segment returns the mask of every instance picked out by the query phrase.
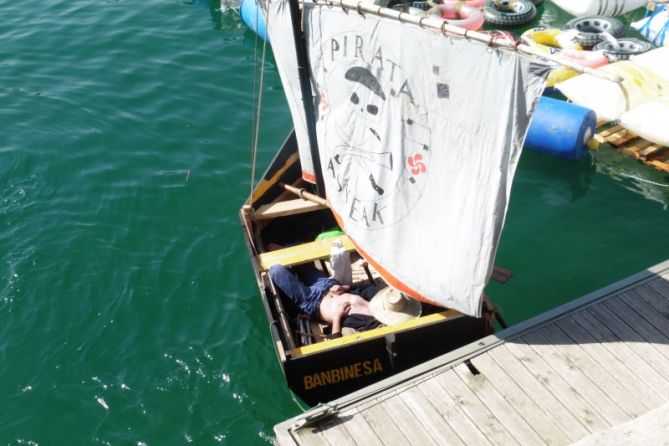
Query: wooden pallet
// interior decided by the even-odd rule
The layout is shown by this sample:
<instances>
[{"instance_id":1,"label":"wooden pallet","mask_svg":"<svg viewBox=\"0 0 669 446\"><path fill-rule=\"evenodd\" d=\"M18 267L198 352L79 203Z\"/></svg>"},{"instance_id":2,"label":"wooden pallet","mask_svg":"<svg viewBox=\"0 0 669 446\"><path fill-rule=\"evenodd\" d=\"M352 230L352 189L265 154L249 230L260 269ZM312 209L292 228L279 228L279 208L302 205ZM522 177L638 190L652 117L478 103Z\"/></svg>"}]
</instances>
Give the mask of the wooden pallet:
<instances>
[{"instance_id":1,"label":"wooden pallet","mask_svg":"<svg viewBox=\"0 0 669 446\"><path fill-rule=\"evenodd\" d=\"M669 147L659 145L646 140L638 136L619 125L614 125L610 127L600 128L594 137L594 146L590 146L596 149L602 144L607 144L613 147L619 151L659 170L669 173Z\"/></svg>"}]
</instances>

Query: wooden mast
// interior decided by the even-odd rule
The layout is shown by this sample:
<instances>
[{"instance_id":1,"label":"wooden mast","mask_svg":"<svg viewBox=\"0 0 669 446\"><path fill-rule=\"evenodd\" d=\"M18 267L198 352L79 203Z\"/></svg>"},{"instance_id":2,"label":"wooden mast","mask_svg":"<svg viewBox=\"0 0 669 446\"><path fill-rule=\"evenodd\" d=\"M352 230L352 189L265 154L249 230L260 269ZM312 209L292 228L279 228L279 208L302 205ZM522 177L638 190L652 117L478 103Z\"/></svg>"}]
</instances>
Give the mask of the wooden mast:
<instances>
[{"instance_id":1,"label":"wooden mast","mask_svg":"<svg viewBox=\"0 0 669 446\"><path fill-rule=\"evenodd\" d=\"M303 30L301 24L300 8L297 0L288 0L290 11L292 26L301 90L310 149L316 182L316 191L319 196L325 198L325 190L316 134L314 106L314 100L310 83L308 54Z\"/></svg>"}]
</instances>

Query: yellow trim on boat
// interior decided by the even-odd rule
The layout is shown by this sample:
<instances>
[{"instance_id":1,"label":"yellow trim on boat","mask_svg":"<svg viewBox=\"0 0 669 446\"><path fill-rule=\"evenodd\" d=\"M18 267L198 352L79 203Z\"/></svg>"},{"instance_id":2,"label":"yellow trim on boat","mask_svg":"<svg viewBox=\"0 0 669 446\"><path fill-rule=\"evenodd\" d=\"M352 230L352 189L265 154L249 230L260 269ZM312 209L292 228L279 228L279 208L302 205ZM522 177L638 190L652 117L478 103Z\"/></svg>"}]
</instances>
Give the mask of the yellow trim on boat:
<instances>
[{"instance_id":1,"label":"yellow trim on boat","mask_svg":"<svg viewBox=\"0 0 669 446\"><path fill-rule=\"evenodd\" d=\"M406 322L390 326L385 326L370 330L338 338L296 348L291 351L291 355L296 358L322 352L328 350L343 346L376 338L382 337L388 334L410 330L418 327L425 326L441 322L461 316L462 314L454 310L449 310L410 320Z\"/></svg>"},{"instance_id":2,"label":"yellow trim on boat","mask_svg":"<svg viewBox=\"0 0 669 446\"><path fill-rule=\"evenodd\" d=\"M325 258L330 254L331 248L335 241L341 241L344 247L347 251L351 251L355 249L354 245L346 235L320 240L319 240L259 254L258 259L260 266L263 271L268 270L272 265L279 264L286 266L293 266Z\"/></svg>"},{"instance_id":3,"label":"yellow trim on boat","mask_svg":"<svg viewBox=\"0 0 669 446\"><path fill-rule=\"evenodd\" d=\"M254 189L251 201L251 205L261 197L273 186L279 181L281 177L293 164L299 160L299 153L295 153L287 158L285 164L268 180L262 179Z\"/></svg>"}]
</instances>

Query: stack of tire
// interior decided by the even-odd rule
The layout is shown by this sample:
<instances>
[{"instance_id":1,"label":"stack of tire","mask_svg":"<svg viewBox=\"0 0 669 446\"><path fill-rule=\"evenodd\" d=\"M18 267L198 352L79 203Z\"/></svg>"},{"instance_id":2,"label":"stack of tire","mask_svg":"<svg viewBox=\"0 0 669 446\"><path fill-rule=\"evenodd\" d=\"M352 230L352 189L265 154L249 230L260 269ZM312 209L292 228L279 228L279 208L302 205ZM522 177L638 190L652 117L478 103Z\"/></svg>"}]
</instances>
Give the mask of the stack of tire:
<instances>
[{"instance_id":1,"label":"stack of tire","mask_svg":"<svg viewBox=\"0 0 669 446\"><path fill-rule=\"evenodd\" d=\"M633 38L625 38L625 27L621 21L612 17L602 16L589 16L587 17L579 17L571 20L565 24L564 29L577 31L576 38L581 45L586 48L592 48L593 51L604 51L608 58L612 61L627 60L631 56L637 55L653 49L653 45L648 42Z\"/></svg>"},{"instance_id":2,"label":"stack of tire","mask_svg":"<svg viewBox=\"0 0 669 446\"><path fill-rule=\"evenodd\" d=\"M543 5L544 0L487 0L484 9L485 24L500 27L512 27L521 26L530 23L535 17L537 13L537 6Z\"/></svg>"}]
</instances>

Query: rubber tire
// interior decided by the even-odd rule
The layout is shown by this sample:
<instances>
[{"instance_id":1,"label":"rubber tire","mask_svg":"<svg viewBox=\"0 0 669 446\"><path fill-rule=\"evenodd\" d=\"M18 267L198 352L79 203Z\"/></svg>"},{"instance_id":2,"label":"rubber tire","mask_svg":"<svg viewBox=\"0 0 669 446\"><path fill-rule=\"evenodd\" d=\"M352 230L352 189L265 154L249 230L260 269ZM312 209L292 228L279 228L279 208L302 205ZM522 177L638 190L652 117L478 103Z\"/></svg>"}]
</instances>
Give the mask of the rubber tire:
<instances>
[{"instance_id":1,"label":"rubber tire","mask_svg":"<svg viewBox=\"0 0 669 446\"><path fill-rule=\"evenodd\" d=\"M644 53L654 48L654 45L646 41L634 38L622 38L617 40L622 46L621 50L611 50L611 43L604 41L597 44L592 50L603 50L607 56L617 61L629 59L630 56Z\"/></svg>"},{"instance_id":2,"label":"rubber tire","mask_svg":"<svg viewBox=\"0 0 669 446\"><path fill-rule=\"evenodd\" d=\"M501 11L497 9L495 0L488 0L484 9L485 24L504 27L511 27L524 25L532 21L536 15L536 8L534 4L528 0L515 0L515 7L513 12Z\"/></svg>"},{"instance_id":3,"label":"rubber tire","mask_svg":"<svg viewBox=\"0 0 669 446\"><path fill-rule=\"evenodd\" d=\"M579 31L576 39L583 47L593 47L601 41L601 32L607 32L617 38L625 36L625 25L619 20L613 17L601 16L587 16L585 17L577 17L567 22L564 26L565 30L575 29ZM596 31L581 31L584 29L593 29Z\"/></svg>"}]
</instances>

